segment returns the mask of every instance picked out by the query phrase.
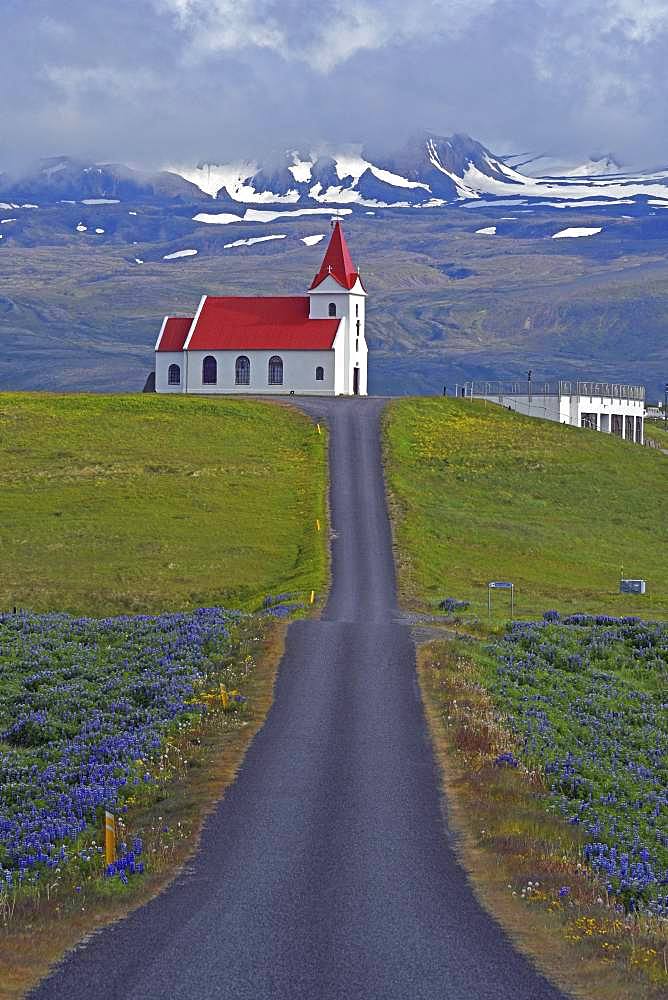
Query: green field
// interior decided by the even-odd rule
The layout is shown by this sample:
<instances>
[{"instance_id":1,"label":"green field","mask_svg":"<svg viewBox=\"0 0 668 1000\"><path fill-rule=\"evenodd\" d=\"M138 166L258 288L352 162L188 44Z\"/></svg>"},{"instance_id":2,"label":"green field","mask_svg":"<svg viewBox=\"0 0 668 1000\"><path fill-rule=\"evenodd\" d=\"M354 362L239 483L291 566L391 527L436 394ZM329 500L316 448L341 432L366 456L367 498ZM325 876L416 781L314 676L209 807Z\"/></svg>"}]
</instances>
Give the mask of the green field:
<instances>
[{"instance_id":1,"label":"green field","mask_svg":"<svg viewBox=\"0 0 668 1000\"><path fill-rule=\"evenodd\" d=\"M0 609L62 610L93 615L176 610L215 605L253 609L266 593L323 590L327 574L326 533L315 533L315 518L324 522L326 506L326 439L316 434L311 422L296 411L270 403L188 397L0 394L0 541L2 548Z\"/></svg>"},{"instance_id":2,"label":"green field","mask_svg":"<svg viewBox=\"0 0 668 1000\"><path fill-rule=\"evenodd\" d=\"M445 596L471 601L473 613L486 614L488 581L511 580L517 588L516 616L528 617L549 608L661 617L668 615L668 466L662 453L630 444L613 437L522 416L483 402L427 398L394 401L385 414L384 443L403 601L413 607L433 607ZM617 594L621 568L626 576L646 578L648 591L644 598ZM508 617L507 597L501 592L495 598L496 617Z\"/></svg>"}]
</instances>

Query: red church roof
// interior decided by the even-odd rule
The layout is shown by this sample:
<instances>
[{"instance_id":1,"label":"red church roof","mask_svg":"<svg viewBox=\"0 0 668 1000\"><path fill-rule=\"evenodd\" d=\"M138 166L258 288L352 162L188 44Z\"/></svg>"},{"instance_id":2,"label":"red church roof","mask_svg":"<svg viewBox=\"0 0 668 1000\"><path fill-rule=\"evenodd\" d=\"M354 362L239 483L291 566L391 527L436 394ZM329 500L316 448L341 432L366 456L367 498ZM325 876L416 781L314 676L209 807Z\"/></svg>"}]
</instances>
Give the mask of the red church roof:
<instances>
[{"instance_id":1,"label":"red church roof","mask_svg":"<svg viewBox=\"0 0 668 1000\"><path fill-rule=\"evenodd\" d=\"M166 317L156 345L156 350L177 352L182 350L193 320L194 318Z\"/></svg>"},{"instance_id":2,"label":"red church roof","mask_svg":"<svg viewBox=\"0 0 668 1000\"><path fill-rule=\"evenodd\" d=\"M310 287L314 289L330 276L348 290L352 289L359 278L359 274L353 263L340 222L336 221L326 253L320 268Z\"/></svg>"},{"instance_id":3,"label":"red church roof","mask_svg":"<svg viewBox=\"0 0 668 1000\"><path fill-rule=\"evenodd\" d=\"M166 317L156 345L156 351L181 351L185 349L198 351L229 350L235 351L254 350L284 351L289 350L331 350L341 321L341 318L309 319L310 297L225 297L205 296L195 319L176 317ZM311 286L313 290L329 276L345 289L351 290L359 279L359 275L353 264L340 223L337 220L320 269Z\"/></svg>"},{"instance_id":4,"label":"red church roof","mask_svg":"<svg viewBox=\"0 0 668 1000\"><path fill-rule=\"evenodd\" d=\"M310 301L308 297L222 297L206 296L187 344L188 350L331 350L341 319L309 319Z\"/></svg>"}]
</instances>

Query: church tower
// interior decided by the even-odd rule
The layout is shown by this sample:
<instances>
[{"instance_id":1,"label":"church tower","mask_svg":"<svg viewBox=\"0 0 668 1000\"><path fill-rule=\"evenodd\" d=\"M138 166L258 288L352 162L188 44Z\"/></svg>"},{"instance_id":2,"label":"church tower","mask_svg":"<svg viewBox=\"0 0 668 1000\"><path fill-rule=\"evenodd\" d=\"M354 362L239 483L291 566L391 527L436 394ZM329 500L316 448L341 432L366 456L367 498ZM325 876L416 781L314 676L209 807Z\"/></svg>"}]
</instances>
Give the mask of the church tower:
<instances>
[{"instance_id":1,"label":"church tower","mask_svg":"<svg viewBox=\"0 0 668 1000\"><path fill-rule=\"evenodd\" d=\"M336 394L367 395L367 347L365 337L365 302L367 294L359 273L359 269L355 268L346 241L341 224L338 220L334 223L332 234L320 268L309 289L310 305L309 319L341 318L335 343L336 369L335 378Z\"/></svg>"}]
</instances>

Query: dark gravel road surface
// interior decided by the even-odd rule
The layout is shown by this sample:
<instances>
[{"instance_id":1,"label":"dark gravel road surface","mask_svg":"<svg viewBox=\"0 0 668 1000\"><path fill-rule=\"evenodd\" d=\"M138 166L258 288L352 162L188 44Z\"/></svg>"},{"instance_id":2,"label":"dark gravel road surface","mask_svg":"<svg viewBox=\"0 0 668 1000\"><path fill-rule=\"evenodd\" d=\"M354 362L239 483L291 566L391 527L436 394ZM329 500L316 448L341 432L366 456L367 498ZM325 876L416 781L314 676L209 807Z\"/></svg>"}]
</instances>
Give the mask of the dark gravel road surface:
<instances>
[{"instance_id":1,"label":"dark gravel road surface","mask_svg":"<svg viewBox=\"0 0 668 1000\"><path fill-rule=\"evenodd\" d=\"M167 891L120 923L97 934L75 952L31 996L45 1000L359 1000L563 1000L563 995L541 977L476 901L453 852L440 805L439 782L416 682L414 648L408 626L398 620L393 559L380 456L379 422L383 401L374 399L300 400L305 411L330 423L333 587L322 619L290 624L274 702L266 723L249 750L234 785L207 823L198 855Z\"/></svg>"}]
</instances>

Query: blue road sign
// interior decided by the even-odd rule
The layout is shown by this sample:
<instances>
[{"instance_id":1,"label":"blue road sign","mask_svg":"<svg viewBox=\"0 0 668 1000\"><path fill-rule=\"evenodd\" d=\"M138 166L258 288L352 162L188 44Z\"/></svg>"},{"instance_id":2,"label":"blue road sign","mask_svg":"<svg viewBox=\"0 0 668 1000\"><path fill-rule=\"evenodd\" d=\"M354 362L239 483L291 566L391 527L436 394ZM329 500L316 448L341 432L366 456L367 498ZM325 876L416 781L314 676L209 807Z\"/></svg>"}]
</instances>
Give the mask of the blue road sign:
<instances>
[{"instance_id":1,"label":"blue road sign","mask_svg":"<svg viewBox=\"0 0 668 1000\"><path fill-rule=\"evenodd\" d=\"M498 581L493 582L489 582L488 587L494 589L513 589L513 582Z\"/></svg>"}]
</instances>

